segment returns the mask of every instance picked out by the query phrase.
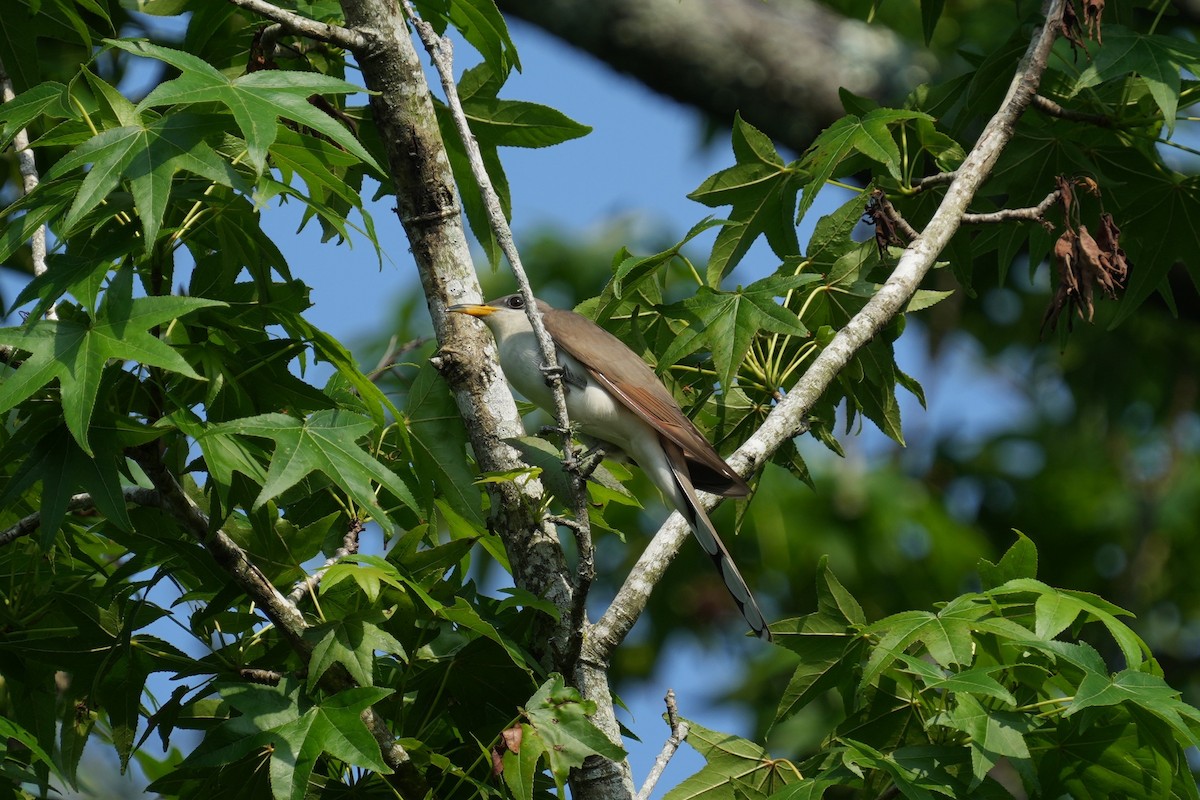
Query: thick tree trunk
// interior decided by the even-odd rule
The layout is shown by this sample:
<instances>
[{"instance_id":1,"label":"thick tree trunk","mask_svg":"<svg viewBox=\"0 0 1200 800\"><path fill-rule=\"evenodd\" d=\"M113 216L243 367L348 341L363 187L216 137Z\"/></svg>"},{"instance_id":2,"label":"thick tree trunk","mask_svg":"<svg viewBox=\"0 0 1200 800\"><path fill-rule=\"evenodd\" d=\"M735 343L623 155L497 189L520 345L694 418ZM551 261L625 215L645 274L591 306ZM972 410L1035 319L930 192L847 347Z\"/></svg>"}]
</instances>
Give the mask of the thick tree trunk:
<instances>
[{"instance_id":1,"label":"thick tree trunk","mask_svg":"<svg viewBox=\"0 0 1200 800\"><path fill-rule=\"evenodd\" d=\"M849 19L808 0L766 2L755 0L497 0L501 9L535 24L671 97L701 109L725 125L736 111L754 125L798 152L803 151L818 132L843 115L838 88L878 99L894 95L902 71L907 79L911 55L891 31Z\"/></svg>"}]
</instances>

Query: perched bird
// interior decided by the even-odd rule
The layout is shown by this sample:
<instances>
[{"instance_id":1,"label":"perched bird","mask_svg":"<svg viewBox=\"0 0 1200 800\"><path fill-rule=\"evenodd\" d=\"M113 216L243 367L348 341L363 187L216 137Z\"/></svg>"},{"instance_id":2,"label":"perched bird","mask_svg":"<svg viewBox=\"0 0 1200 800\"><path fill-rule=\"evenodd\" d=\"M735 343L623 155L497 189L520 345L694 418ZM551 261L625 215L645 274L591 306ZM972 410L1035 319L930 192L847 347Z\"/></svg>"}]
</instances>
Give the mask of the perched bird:
<instances>
[{"instance_id":1,"label":"perched bird","mask_svg":"<svg viewBox=\"0 0 1200 800\"><path fill-rule=\"evenodd\" d=\"M698 541L711 558L751 629L761 638L770 640L765 618L695 493L697 489L718 495L740 497L749 493L748 484L724 461L685 414L651 368L620 340L580 314L555 308L537 300L544 324L557 349L556 358L561 368L569 419L582 435L617 449L634 461L690 524ZM486 324L496 339L502 369L510 384L539 407L553 411L554 399L544 371L542 354L520 294L513 294L482 304L458 304L447 310L474 316Z\"/></svg>"}]
</instances>

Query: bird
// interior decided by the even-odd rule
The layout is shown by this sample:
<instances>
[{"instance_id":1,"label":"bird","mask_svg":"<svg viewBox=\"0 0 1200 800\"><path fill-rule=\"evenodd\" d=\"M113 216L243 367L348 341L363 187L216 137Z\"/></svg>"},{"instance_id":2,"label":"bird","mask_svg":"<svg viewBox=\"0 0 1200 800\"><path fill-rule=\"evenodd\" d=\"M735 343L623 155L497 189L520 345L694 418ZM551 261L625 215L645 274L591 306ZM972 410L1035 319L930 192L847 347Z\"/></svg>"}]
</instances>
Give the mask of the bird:
<instances>
[{"instance_id":1,"label":"bird","mask_svg":"<svg viewBox=\"0 0 1200 800\"><path fill-rule=\"evenodd\" d=\"M684 516L704 551L709 555L751 630L764 641L772 638L764 615L696 494L697 489L727 497L745 497L751 487L718 453L687 416L648 364L621 340L582 315L536 300L545 328L555 344L570 422L584 438L603 443L606 455L626 456L636 463L670 503ZM543 354L527 314L525 301L521 294L511 294L481 304L466 303L449 306L447 310L477 318L489 328L496 342L501 368L509 384L536 405L553 413L555 401L544 368Z\"/></svg>"}]
</instances>

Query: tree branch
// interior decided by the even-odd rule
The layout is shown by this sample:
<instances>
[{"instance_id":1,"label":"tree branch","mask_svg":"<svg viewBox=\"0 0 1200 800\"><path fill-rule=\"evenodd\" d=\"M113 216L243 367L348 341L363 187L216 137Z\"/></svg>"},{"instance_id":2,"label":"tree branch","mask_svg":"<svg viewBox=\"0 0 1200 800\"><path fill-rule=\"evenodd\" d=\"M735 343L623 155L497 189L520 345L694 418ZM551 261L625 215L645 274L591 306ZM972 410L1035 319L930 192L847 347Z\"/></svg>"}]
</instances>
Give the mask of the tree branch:
<instances>
[{"instance_id":1,"label":"tree branch","mask_svg":"<svg viewBox=\"0 0 1200 800\"><path fill-rule=\"evenodd\" d=\"M1105 128L1113 128L1113 120L1103 115L1087 113L1065 108L1056 102L1039 94L1034 96L1031 104L1033 108L1048 115L1070 121L1086 123Z\"/></svg>"},{"instance_id":2,"label":"tree branch","mask_svg":"<svg viewBox=\"0 0 1200 800\"><path fill-rule=\"evenodd\" d=\"M359 549L359 535L366 526L359 520L355 519L349 524L347 532L343 539L343 545L319 568L313 574L302 580L296 582L292 590L287 596L287 600L294 605L298 605L305 596L315 591L327 571L347 556L358 553Z\"/></svg>"},{"instance_id":3,"label":"tree branch","mask_svg":"<svg viewBox=\"0 0 1200 800\"><path fill-rule=\"evenodd\" d=\"M556 348L545 326L500 200L485 166L478 144L470 128L458 94L453 74L453 51L451 41L436 34L431 25L419 17L411 0L404 0L408 16L424 45L440 78L448 107L465 150L470 167L483 200L490 226L499 246L509 263L525 303L525 309L542 352L547 378L555 406L555 417L560 431L564 467L571 479L572 499L578 527L574 529L581 545L591 546L585 481L578 467L562 378L562 370L558 364ZM580 626L572 631L572 653L577 653L581 644L582 630ZM586 601L586 597L575 597L573 609L579 609ZM578 595L580 584L577 580L575 589Z\"/></svg>"},{"instance_id":4,"label":"tree branch","mask_svg":"<svg viewBox=\"0 0 1200 800\"><path fill-rule=\"evenodd\" d=\"M1059 201L1061 193L1058 189L1048 194L1037 206L1013 209L1001 209L997 211L988 213L963 213L961 220L962 224L987 224L1011 221L1028 221L1045 223L1044 215Z\"/></svg>"},{"instance_id":5,"label":"tree branch","mask_svg":"<svg viewBox=\"0 0 1200 800\"><path fill-rule=\"evenodd\" d=\"M161 507L178 520L186 531L209 551L215 560L274 625L297 653L307 662L312 652L312 644L303 637L309 626L295 605L283 596L241 548L224 531L211 529L209 518L187 495L172 473L154 456L141 456L136 459L156 488ZM380 746L383 759L396 773L390 778L405 800L422 800L429 791L422 774L392 733L386 721L370 706L360 716ZM334 693L357 685L342 666L335 664L322 676L321 685Z\"/></svg>"},{"instance_id":6,"label":"tree branch","mask_svg":"<svg viewBox=\"0 0 1200 800\"><path fill-rule=\"evenodd\" d=\"M688 723L679 719L674 690L669 688L665 697L667 722L670 733L652 768L648 774L645 782L637 794L635 800L647 800L652 792L679 746L687 737L689 729Z\"/></svg>"},{"instance_id":7,"label":"tree branch","mask_svg":"<svg viewBox=\"0 0 1200 800\"><path fill-rule=\"evenodd\" d=\"M42 516L39 511L28 515L0 533L0 547L10 544L18 539L31 534L40 528ZM155 490L139 487L126 487L121 491L126 502L144 506L161 507L159 496ZM96 508L92 494L80 493L69 498L66 507L66 512L71 513Z\"/></svg>"},{"instance_id":8,"label":"tree branch","mask_svg":"<svg viewBox=\"0 0 1200 800\"><path fill-rule=\"evenodd\" d=\"M517 451L504 441L524 433L510 389L494 370L496 355L493 337L481 327L446 311L449 304L479 300L480 291L465 234L453 178L424 73L399 6L389 0L341 0L348 25L367 40L366 48L354 52L370 95L372 115L387 157L389 173L396 188L396 210L408 237L441 350L433 361L452 389L481 472L509 472L524 468ZM526 478L516 482L490 483L492 526L503 538L517 585L551 602L563 612L560 619L541 618L545 631L536 635L537 656L552 669L571 648L567 616L572 604L572 586L556 528L541 517L543 489L538 480Z\"/></svg>"},{"instance_id":9,"label":"tree branch","mask_svg":"<svg viewBox=\"0 0 1200 800\"><path fill-rule=\"evenodd\" d=\"M568 613L564 614L566 625L567 649L556 656L555 667L568 675L584 697L596 702L597 710L591 720L615 743L620 744L621 738L605 670L579 664L587 630L586 597L594 575L593 549L587 510L586 478L574 450L561 369L557 363L556 348L545 327L506 218L461 105L453 75L451 42L436 35L431 26L419 17L411 3L405 0L409 18L426 48L439 75L448 106L467 155L473 175L482 195L492 231L514 274L539 346L555 405L555 417L562 439L563 465L570 479L575 517L572 527L580 556L579 567L571 592ZM573 795L584 797L628 797L633 791L632 774L627 760L619 764L600 758L592 758L572 776Z\"/></svg>"},{"instance_id":10,"label":"tree branch","mask_svg":"<svg viewBox=\"0 0 1200 800\"><path fill-rule=\"evenodd\" d=\"M318 22L291 11L281 8L263 0L226 0L233 5L279 23L286 30L291 33L324 42L352 51L357 51L367 46L367 40L356 31L336 25Z\"/></svg>"},{"instance_id":11,"label":"tree branch","mask_svg":"<svg viewBox=\"0 0 1200 800\"><path fill-rule=\"evenodd\" d=\"M883 27L851 19L813 0L766 3L754 0L498 0L500 9L525 19L658 92L703 111L719 125L727 127L735 112L795 151L802 153L820 131L845 115L838 88L879 100L905 95L914 65L911 51L902 38Z\"/></svg>"},{"instance_id":12,"label":"tree branch","mask_svg":"<svg viewBox=\"0 0 1200 800\"><path fill-rule=\"evenodd\" d=\"M761 427L727 461L743 475L751 474L782 444L803 430L807 413L853 356L903 309L960 225L963 214L1012 137L1017 120L1034 98L1058 29L1064 0L1045 0L1043 25L1035 32L1011 82L1006 98L958 169L940 205L921 234L909 244L896 267L882 287L817 356L801 380L771 412ZM651 541L604 615L593 627L585 646L584 658L605 664L644 609L652 587L690 532L681 515L674 513ZM714 507L720 498L702 494L705 507Z\"/></svg>"},{"instance_id":13,"label":"tree branch","mask_svg":"<svg viewBox=\"0 0 1200 800\"><path fill-rule=\"evenodd\" d=\"M18 159L18 168L22 178L22 189L24 196L29 194L40 184L34 153L31 148L27 129L23 128L13 137L13 147ZM47 237L46 226L42 224L35 229L30 240L33 273L35 277L44 274L47 270ZM13 85L2 61L0 61L0 103L6 103L15 98ZM51 305L45 315L47 319L53 320L57 318L55 306Z\"/></svg>"}]
</instances>

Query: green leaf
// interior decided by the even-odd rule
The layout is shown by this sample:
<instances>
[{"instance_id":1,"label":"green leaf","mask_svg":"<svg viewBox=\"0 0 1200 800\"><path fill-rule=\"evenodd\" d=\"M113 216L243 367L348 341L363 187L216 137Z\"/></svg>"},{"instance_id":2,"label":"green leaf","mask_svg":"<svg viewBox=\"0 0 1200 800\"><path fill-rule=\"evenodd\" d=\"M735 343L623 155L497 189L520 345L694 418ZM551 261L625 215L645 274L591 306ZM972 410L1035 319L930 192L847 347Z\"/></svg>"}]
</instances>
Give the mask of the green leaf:
<instances>
[{"instance_id":1,"label":"green leaf","mask_svg":"<svg viewBox=\"0 0 1200 800\"><path fill-rule=\"evenodd\" d=\"M250 753L264 751L270 754L269 770L272 794L276 800L302 800L318 759L324 752L351 765L390 775L391 770L383 759L377 742L360 717L363 710L393 693L392 689L362 687L343 691L316 704L306 702L300 692L300 683L289 677L278 688L250 684L233 687L222 687L222 697L242 714L222 723L183 764L188 766L207 767L232 763Z\"/></svg>"},{"instance_id":2,"label":"green leaf","mask_svg":"<svg viewBox=\"0 0 1200 800\"><path fill-rule=\"evenodd\" d=\"M1119 25L1109 24L1104 27L1104 43L1091 63L1079 76L1071 95L1106 81L1136 74L1143 80L1161 111L1169 135L1173 132L1180 92L1181 70L1186 69L1194 74L1200 66L1200 45L1178 37L1156 34L1144 34Z\"/></svg>"},{"instance_id":3,"label":"green leaf","mask_svg":"<svg viewBox=\"0 0 1200 800\"><path fill-rule=\"evenodd\" d=\"M1017 535L1017 540L1005 553L998 563L994 564L982 558L978 561L977 568L985 589L994 588L1015 579L1023 578L1036 579L1037 567L1037 552L1036 545L1020 531L1014 531Z\"/></svg>"},{"instance_id":4,"label":"green leaf","mask_svg":"<svg viewBox=\"0 0 1200 800\"><path fill-rule=\"evenodd\" d=\"M709 207L732 205L728 222L719 231L710 256L707 272L707 285L714 288L719 287L721 278L733 269L760 235L764 235L775 253L782 258L799 253L799 246L792 218L802 174L796 165L785 165L765 136L738 115L734 120L733 143L737 164L706 179L689 197Z\"/></svg>"},{"instance_id":5,"label":"green leaf","mask_svg":"<svg viewBox=\"0 0 1200 800\"><path fill-rule=\"evenodd\" d=\"M1064 712L1063 717L1069 717L1085 709L1127 703L1145 710L1170 725L1183 745L1193 747L1200 746L1200 711L1182 701L1179 692L1168 685L1162 677L1137 670L1125 669L1111 678L1095 673L1086 674L1075 692L1074 699Z\"/></svg>"},{"instance_id":6,"label":"green leaf","mask_svg":"<svg viewBox=\"0 0 1200 800\"><path fill-rule=\"evenodd\" d=\"M899 151L890 128L897 123L912 120L933 120L925 113L909 110L878 108L861 117L849 115L832 124L817 137L802 161L803 168L809 172L797 214L797 220L802 219L820 190L828 180L838 174L838 167L855 151L883 165L895 180L901 180Z\"/></svg>"},{"instance_id":7,"label":"green leaf","mask_svg":"<svg viewBox=\"0 0 1200 800\"><path fill-rule=\"evenodd\" d=\"M220 185L244 188L244 183L228 162L222 159L204 140L221 131L220 119L177 112L144 125L130 125L104 131L60 159L46 175L52 180L71 170L91 165L62 224L67 232L75 228L84 217L101 205L122 179L127 179L142 223L144 239L143 251L147 254L156 243L176 172L187 171Z\"/></svg>"},{"instance_id":8,"label":"green leaf","mask_svg":"<svg viewBox=\"0 0 1200 800\"><path fill-rule=\"evenodd\" d=\"M179 353L147 330L184 316L198 309L226 305L218 301L185 297L146 297L129 300L131 270L121 270L115 277L94 320L83 316L69 320L49 321L34 319L26 327L0 329L0 343L31 353L18 369L0 384L0 413L6 412L58 378L65 422L79 445L89 455L94 455L88 432L106 364L109 360L130 361L167 370L198 380L203 380Z\"/></svg>"},{"instance_id":9,"label":"green leaf","mask_svg":"<svg viewBox=\"0 0 1200 800\"><path fill-rule=\"evenodd\" d=\"M315 688L321 676L335 663L341 663L359 686L374 686L375 651L379 651L405 661L407 657L404 648L393 636L382 629L378 624L386 621L386 617L381 611L374 609L347 615L305 631L305 638L315 641L310 661L307 687L310 692Z\"/></svg>"},{"instance_id":10,"label":"green leaf","mask_svg":"<svg viewBox=\"0 0 1200 800\"><path fill-rule=\"evenodd\" d=\"M1043 751L1037 773L1044 797L1068 796L1080 800L1107 800L1118 797L1195 798L1195 782L1180 749L1172 752L1166 742L1154 736L1152 718L1139 717L1118 706L1112 714L1098 720L1083 721L1087 715L1063 719L1056 730L1046 737L1030 736L1030 745Z\"/></svg>"},{"instance_id":11,"label":"green leaf","mask_svg":"<svg viewBox=\"0 0 1200 800\"><path fill-rule=\"evenodd\" d=\"M440 493L457 513L479 526L484 525L480 493L474 486L475 472L467 456L467 435L452 396L444 380L428 360L424 359L411 386L405 406L409 433L419 487L430 500Z\"/></svg>"},{"instance_id":12,"label":"green leaf","mask_svg":"<svg viewBox=\"0 0 1200 800\"><path fill-rule=\"evenodd\" d=\"M943 10L944 4L944 0L921 0L920 4L921 8L922 30L925 43L927 47L932 41L935 29Z\"/></svg>"},{"instance_id":13,"label":"green leaf","mask_svg":"<svg viewBox=\"0 0 1200 800\"><path fill-rule=\"evenodd\" d=\"M860 686L866 688L885 669L915 643L921 643L935 662L944 667L971 664L974 651L971 634L971 624L979 614L978 610L947 607L940 612L908 611L890 616L869 626L866 633L879 636L879 642L875 645L864 669Z\"/></svg>"},{"instance_id":14,"label":"green leaf","mask_svg":"<svg viewBox=\"0 0 1200 800\"><path fill-rule=\"evenodd\" d=\"M61 116L74 116L66 104L69 97L67 87L62 83L51 81L33 87L0 105L0 149L5 149L12 141L16 134L42 115Z\"/></svg>"},{"instance_id":15,"label":"green leaf","mask_svg":"<svg viewBox=\"0 0 1200 800\"><path fill-rule=\"evenodd\" d=\"M481 146L503 147L542 148L585 136L593 129L575 121L555 109L531 102L491 98L464 101L464 109L472 131L477 137Z\"/></svg>"},{"instance_id":16,"label":"green leaf","mask_svg":"<svg viewBox=\"0 0 1200 800\"><path fill-rule=\"evenodd\" d=\"M516 754L506 747L503 757L503 776L505 783L516 800L532 800L534 788L534 778L537 764L545 748L536 730L528 724L523 724L519 727L522 733L520 746Z\"/></svg>"},{"instance_id":17,"label":"green leaf","mask_svg":"<svg viewBox=\"0 0 1200 800\"><path fill-rule=\"evenodd\" d=\"M403 591L406 583L394 566L386 560L375 555L353 554L342 558L325 572L320 587L322 595L345 579L354 580L370 603L374 604L379 598L382 586L386 584Z\"/></svg>"},{"instance_id":18,"label":"green leaf","mask_svg":"<svg viewBox=\"0 0 1200 800\"><path fill-rule=\"evenodd\" d=\"M377 522L386 529L393 527L389 517L378 504L372 482L384 487L409 508L419 510L418 504L403 481L358 444L358 440L375 430L373 423L366 417L339 409L319 411L303 420L277 413L259 415L210 426L209 431L272 439L276 445L262 490L254 502L254 509L260 508L268 501L294 486L311 473L320 472L342 489Z\"/></svg>"},{"instance_id":19,"label":"green leaf","mask_svg":"<svg viewBox=\"0 0 1200 800\"><path fill-rule=\"evenodd\" d=\"M41 762L61 780L70 784L59 768L56 760L43 749L36 736L24 728L3 716L0 716L0 735L6 742L5 750L11 753L12 749L7 743L11 741L19 742L23 747L28 749L29 753L33 758Z\"/></svg>"},{"instance_id":20,"label":"green leaf","mask_svg":"<svg viewBox=\"0 0 1200 800\"><path fill-rule=\"evenodd\" d=\"M800 662L793 673L777 707L775 718L776 725L801 710L824 692L839 685L857 670L862 647L853 630L836 617L826 612L818 612L791 620L785 620L772 624L771 629L776 643L800 655Z\"/></svg>"},{"instance_id":21,"label":"green leaf","mask_svg":"<svg viewBox=\"0 0 1200 800\"><path fill-rule=\"evenodd\" d=\"M515 665L532 674L531 664L535 663L534 659L524 652L520 643L482 618L473 606L460 596L455 598L454 604L436 609L437 615L495 642L501 646Z\"/></svg>"},{"instance_id":22,"label":"green leaf","mask_svg":"<svg viewBox=\"0 0 1200 800\"><path fill-rule=\"evenodd\" d=\"M969 738L972 762L973 786L977 786L1001 758L1027 760L1031 758L1029 748L1023 736L1036 724L1031 717L1021 713L986 709L972 694L959 692L954 695L955 703L953 708L936 716L933 722L965 733Z\"/></svg>"},{"instance_id":23,"label":"green leaf","mask_svg":"<svg viewBox=\"0 0 1200 800\"><path fill-rule=\"evenodd\" d=\"M799 780L799 774L770 758L762 747L749 740L709 729L691 720L687 720L689 727L687 742L705 758L707 764L700 771L668 791L663 800L685 800L698 797L736 797L739 791L763 792L766 788L790 783Z\"/></svg>"},{"instance_id":24,"label":"green leaf","mask_svg":"<svg viewBox=\"0 0 1200 800\"><path fill-rule=\"evenodd\" d=\"M754 338L762 331L806 338L810 333L793 312L780 305L775 299L790 288L820 279L814 275L801 273L784 282L778 277L770 277L733 292L718 291L702 286L695 295L668 310L684 311L692 323L689 327L694 331L704 331L698 336L709 346L717 373L717 380L722 387L731 387ZM668 366L683 356L682 347L678 340L662 357L660 366ZM692 344L696 341L686 336L683 341Z\"/></svg>"},{"instance_id":25,"label":"green leaf","mask_svg":"<svg viewBox=\"0 0 1200 800\"><path fill-rule=\"evenodd\" d=\"M350 94L362 91L360 87L319 73L278 70L261 70L230 79L205 61L190 54L145 42L106 40L108 44L135 55L164 61L183 72L179 77L156 86L137 106L139 111L158 106L206 103L220 103L230 110L246 141L250 163L258 174L264 172L267 152L276 139L279 117L316 131L352 153L378 173L383 173L381 168L347 128L308 102L311 95Z\"/></svg>"},{"instance_id":26,"label":"green leaf","mask_svg":"<svg viewBox=\"0 0 1200 800\"><path fill-rule=\"evenodd\" d=\"M545 746L544 752L557 784L563 785L571 769L582 766L584 759L594 754L616 761L622 761L627 755L621 746L613 742L587 718L597 710L593 701L583 699L575 688L566 686L561 675L554 674L537 690L526 706L525 712L528 723L536 732Z\"/></svg>"},{"instance_id":27,"label":"green leaf","mask_svg":"<svg viewBox=\"0 0 1200 800\"><path fill-rule=\"evenodd\" d=\"M110 429L95 435L97 455L89 456L84 453L66 427L58 427L35 442L23 442L25 449L17 471L0 494L0 506L10 503L33 481L40 479L42 483L38 542L43 551L49 551L64 520L71 497L82 490L90 493L98 511L119 528L131 531L132 525L122 491L121 471L125 466L120 443Z\"/></svg>"},{"instance_id":28,"label":"green leaf","mask_svg":"<svg viewBox=\"0 0 1200 800\"><path fill-rule=\"evenodd\" d=\"M843 586L828 566L828 556L822 556L817 565L817 587L818 611L832 618L839 618L849 626L863 626L866 621L861 605Z\"/></svg>"},{"instance_id":29,"label":"green leaf","mask_svg":"<svg viewBox=\"0 0 1200 800\"><path fill-rule=\"evenodd\" d=\"M512 68L520 69L520 61L505 20L493 0L449 0L449 20L468 42L477 49L496 73L507 76Z\"/></svg>"}]
</instances>

